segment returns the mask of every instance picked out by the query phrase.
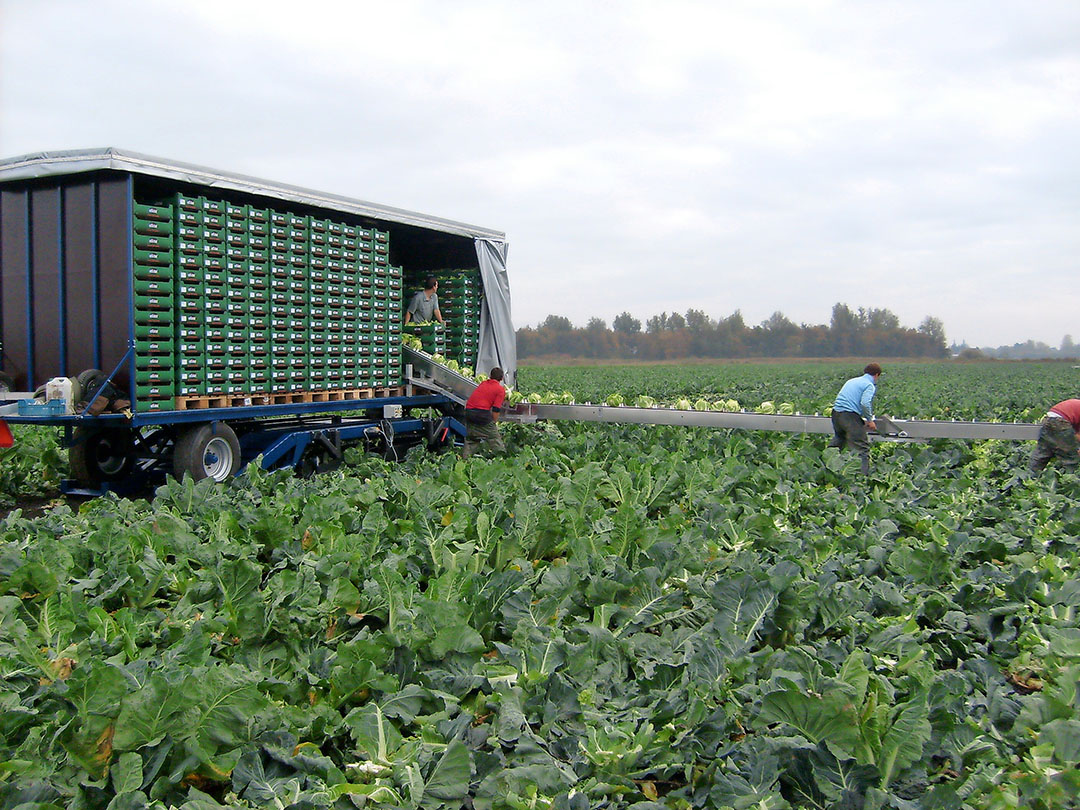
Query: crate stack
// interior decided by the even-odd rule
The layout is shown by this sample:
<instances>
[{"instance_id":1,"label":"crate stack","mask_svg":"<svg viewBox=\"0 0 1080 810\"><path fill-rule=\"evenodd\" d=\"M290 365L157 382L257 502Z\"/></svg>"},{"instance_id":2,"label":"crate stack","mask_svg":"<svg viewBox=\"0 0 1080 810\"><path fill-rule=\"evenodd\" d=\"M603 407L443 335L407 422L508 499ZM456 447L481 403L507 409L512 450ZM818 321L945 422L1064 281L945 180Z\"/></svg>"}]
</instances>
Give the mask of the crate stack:
<instances>
[{"instance_id":1,"label":"crate stack","mask_svg":"<svg viewBox=\"0 0 1080 810\"><path fill-rule=\"evenodd\" d=\"M406 307L413 296L422 289L426 276L433 274L438 281L438 299L445 326L437 324L429 327L418 327L410 330L420 338L425 352L432 353L437 352L468 367L473 367L478 353L480 308L482 297L482 284L478 270L464 270L460 269L408 274L406 278L407 293L405 300Z\"/></svg>"},{"instance_id":2,"label":"crate stack","mask_svg":"<svg viewBox=\"0 0 1080 810\"><path fill-rule=\"evenodd\" d=\"M479 327L482 292L482 284L478 271L465 270L456 272L447 272L439 282L439 292L441 310L447 325L447 335L446 354L465 366L473 367L477 356L479 340Z\"/></svg>"},{"instance_id":3,"label":"crate stack","mask_svg":"<svg viewBox=\"0 0 1080 810\"><path fill-rule=\"evenodd\" d=\"M372 298L374 310L374 320L372 346L372 367L384 382L376 384L387 385L385 381L401 367L401 339L403 280L401 268L391 266L389 260L389 233L375 229L371 231L372 273Z\"/></svg>"},{"instance_id":4,"label":"crate stack","mask_svg":"<svg viewBox=\"0 0 1080 810\"><path fill-rule=\"evenodd\" d=\"M394 386L400 383L400 311L403 286L401 269L389 266L389 234L330 219L177 193L162 205L135 205L135 259L138 402L159 410L174 407L175 398L250 398L254 401L289 401L289 395Z\"/></svg>"},{"instance_id":5,"label":"crate stack","mask_svg":"<svg viewBox=\"0 0 1080 810\"><path fill-rule=\"evenodd\" d=\"M439 354L445 356L447 349L445 337L446 333L444 325L434 321L429 323L423 323L411 322L403 327L404 331L420 339L422 350L429 354Z\"/></svg>"},{"instance_id":6,"label":"crate stack","mask_svg":"<svg viewBox=\"0 0 1080 810\"><path fill-rule=\"evenodd\" d=\"M176 348L177 328L175 306L175 242L172 206L135 204L134 208L133 237L133 272L136 370L135 395L147 410L168 410L172 408L177 384L174 356Z\"/></svg>"}]
</instances>

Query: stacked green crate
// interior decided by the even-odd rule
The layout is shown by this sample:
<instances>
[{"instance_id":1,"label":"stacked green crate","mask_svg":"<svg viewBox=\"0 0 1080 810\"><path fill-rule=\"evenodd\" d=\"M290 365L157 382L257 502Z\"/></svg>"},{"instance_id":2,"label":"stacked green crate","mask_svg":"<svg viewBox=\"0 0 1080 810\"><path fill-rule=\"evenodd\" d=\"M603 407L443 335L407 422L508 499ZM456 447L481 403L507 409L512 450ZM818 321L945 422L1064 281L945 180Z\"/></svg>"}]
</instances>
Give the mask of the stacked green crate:
<instances>
[{"instance_id":1,"label":"stacked green crate","mask_svg":"<svg viewBox=\"0 0 1080 810\"><path fill-rule=\"evenodd\" d=\"M357 315L355 256L355 228L330 220L318 223L319 230L313 232L313 245L319 252L313 269L319 274L315 282L317 302L322 311L323 331L320 337L325 347L325 372L329 391L357 388L357 365L356 342L353 337ZM346 242L350 245L350 260L346 261Z\"/></svg>"},{"instance_id":2,"label":"stacked green crate","mask_svg":"<svg viewBox=\"0 0 1080 810\"><path fill-rule=\"evenodd\" d=\"M376 331L373 339L376 364L376 373L380 385L391 387L401 382L401 314L402 307L400 290L393 288L392 281L395 274L400 275L400 269L391 267L389 263L389 233L374 228L371 232L372 296L376 318Z\"/></svg>"},{"instance_id":3,"label":"stacked green crate","mask_svg":"<svg viewBox=\"0 0 1080 810\"><path fill-rule=\"evenodd\" d=\"M439 270L432 272L412 272L404 274L405 302L409 301L423 286L426 275L434 275L439 283L438 291L439 307L445 323L444 330L436 330L434 335L425 334L425 330L421 329L415 332L421 339L425 351L437 352L468 367L474 366L478 350L480 307L482 299L482 285L478 270Z\"/></svg>"},{"instance_id":4,"label":"stacked green crate","mask_svg":"<svg viewBox=\"0 0 1080 810\"><path fill-rule=\"evenodd\" d=\"M373 287L371 230L362 227L342 225L339 236L341 244L332 246L332 258L341 264L341 300L348 330L343 347L345 367L342 369L347 388L368 388L381 385L382 370L375 367L375 328L377 323Z\"/></svg>"},{"instance_id":5,"label":"stacked green crate","mask_svg":"<svg viewBox=\"0 0 1080 810\"><path fill-rule=\"evenodd\" d=\"M390 266L387 280L388 286L388 296L386 342L388 352L387 361L390 374L385 384L393 386L400 384L402 377L402 346L401 342L402 326L402 319L398 315L404 306L403 299L404 294L403 269L399 266Z\"/></svg>"},{"instance_id":6,"label":"stacked green crate","mask_svg":"<svg viewBox=\"0 0 1080 810\"><path fill-rule=\"evenodd\" d=\"M288 215L271 209L268 213L269 259L268 295L269 301L269 318L268 351L270 371L269 391L274 394L288 393L291 375L292 359L288 312L289 286L293 259L289 244Z\"/></svg>"},{"instance_id":7,"label":"stacked green crate","mask_svg":"<svg viewBox=\"0 0 1080 810\"><path fill-rule=\"evenodd\" d=\"M474 365L478 351L480 311L482 299L482 284L478 271L472 270L447 271L440 274L439 295L441 310L447 325L446 354L469 368Z\"/></svg>"},{"instance_id":8,"label":"stacked green crate","mask_svg":"<svg viewBox=\"0 0 1080 810\"><path fill-rule=\"evenodd\" d=\"M249 282L248 273L250 264L248 240L247 206L226 202L223 204L225 265L223 283L226 325L224 339L221 344L225 377L224 392L229 397L246 396L253 393L249 367L249 345L248 304Z\"/></svg>"},{"instance_id":9,"label":"stacked green crate","mask_svg":"<svg viewBox=\"0 0 1080 810\"><path fill-rule=\"evenodd\" d=\"M438 354L446 356L446 331L444 326L436 322L420 323L414 321L401 326L401 331L414 336L420 340L423 351L429 354Z\"/></svg>"},{"instance_id":10,"label":"stacked green crate","mask_svg":"<svg viewBox=\"0 0 1080 810\"><path fill-rule=\"evenodd\" d=\"M177 385L175 359L177 331L174 290L176 237L174 232L172 207L167 205L148 205L135 202L133 228L135 351L136 374L135 397L139 410L169 410L173 408Z\"/></svg>"},{"instance_id":11,"label":"stacked green crate","mask_svg":"<svg viewBox=\"0 0 1080 810\"><path fill-rule=\"evenodd\" d=\"M400 356L395 363L393 350L390 344L391 324L400 327L399 307L392 309L389 282L389 234L376 228L363 233L359 241L361 253L368 257L369 277L369 295L372 309L371 344L371 386L387 386L397 384L400 365Z\"/></svg>"},{"instance_id":12,"label":"stacked green crate","mask_svg":"<svg viewBox=\"0 0 1080 810\"><path fill-rule=\"evenodd\" d=\"M206 311L204 304L204 282L208 259L203 248L203 211L201 198L177 194L174 200L177 236L176 286L178 333L177 360L177 393L181 396L200 396L206 394L205 344L207 329L224 328L224 319L220 314L214 315ZM219 251L213 265L220 265L223 261Z\"/></svg>"},{"instance_id":13,"label":"stacked green crate","mask_svg":"<svg viewBox=\"0 0 1080 810\"><path fill-rule=\"evenodd\" d=\"M286 392L293 393L322 389L323 380L310 363L311 353L309 298L309 217L288 212L285 216L288 265L285 306L286 329L289 349L288 354L289 363L285 378Z\"/></svg>"},{"instance_id":14,"label":"stacked green crate","mask_svg":"<svg viewBox=\"0 0 1080 810\"><path fill-rule=\"evenodd\" d=\"M178 222L190 231L184 233L192 238L199 251L196 257L201 260L201 279L185 278L178 292L179 304L185 313L184 320L187 340L183 343L180 359L184 371L195 372L201 365L202 375L201 384L202 394L209 396L225 396L228 384L228 310L229 304L227 280L227 233L224 201L178 194L176 201ZM193 382L192 389L200 386L185 374L185 382ZM201 316L202 322L201 335L196 324Z\"/></svg>"},{"instance_id":15,"label":"stacked green crate","mask_svg":"<svg viewBox=\"0 0 1080 810\"><path fill-rule=\"evenodd\" d=\"M331 308L328 304L327 283L329 236L327 219L312 216L307 223L308 231L308 335L309 379L311 389L321 391L341 388L341 375L340 358L329 341L332 333L340 329L340 322L331 315Z\"/></svg>"},{"instance_id":16,"label":"stacked green crate","mask_svg":"<svg viewBox=\"0 0 1080 810\"><path fill-rule=\"evenodd\" d=\"M244 270L247 278L246 317L249 384L251 395L270 394L271 377L270 360L270 261L269 210L249 205L245 207L244 230L246 234L248 251Z\"/></svg>"},{"instance_id":17,"label":"stacked green crate","mask_svg":"<svg viewBox=\"0 0 1080 810\"><path fill-rule=\"evenodd\" d=\"M172 407L174 396L230 397L390 386L401 383L400 315L404 288L402 268L389 265L389 234L318 217L177 193L166 206L139 207L136 217L136 304L139 344L139 401L154 402L153 408Z\"/></svg>"}]
</instances>

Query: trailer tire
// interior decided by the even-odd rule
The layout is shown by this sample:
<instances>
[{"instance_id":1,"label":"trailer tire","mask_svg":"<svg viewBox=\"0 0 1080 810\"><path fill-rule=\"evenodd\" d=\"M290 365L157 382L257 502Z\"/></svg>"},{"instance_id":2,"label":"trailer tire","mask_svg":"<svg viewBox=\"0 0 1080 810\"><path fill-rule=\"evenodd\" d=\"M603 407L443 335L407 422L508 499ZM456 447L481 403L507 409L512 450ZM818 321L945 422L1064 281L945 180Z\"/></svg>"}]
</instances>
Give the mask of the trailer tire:
<instances>
[{"instance_id":1,"label":"trailer tire","mask_svg":"<svg viewBox=\"0 0 1080 810\"><path fill-rule=\"evenodd\" d=\"M117 481L127 476L135 465L134 444L134 433L128 429L96 429L79 427L74 431L73 443L68 452L71 477L83 484L96 486L106 482Z\"/></svg>"},{"instance_id":2,"label":"trailer tire","mask_svg":"<svg viewBox=\"0 0 1080 810\"><path fill-rule=\"evenodd\" d=\"M179 480L187 474L197 481L208 477L219 482L226 480L238 471L241 463L241 451L236 434L227 424L220 422L193 426L180 435L176 442L173 455L174 476Z\"/></svg>"},{"instance_id":3,"label":"trailer tire","mask_svg":"<svg viewBox=\"0 0 1080 810\"><path fill-rule=\"evenodd\" d=\"M0 392L6 393L14 390L15 386L13 378L8 374L0 371Z\"/></svg>"}]
</instances>

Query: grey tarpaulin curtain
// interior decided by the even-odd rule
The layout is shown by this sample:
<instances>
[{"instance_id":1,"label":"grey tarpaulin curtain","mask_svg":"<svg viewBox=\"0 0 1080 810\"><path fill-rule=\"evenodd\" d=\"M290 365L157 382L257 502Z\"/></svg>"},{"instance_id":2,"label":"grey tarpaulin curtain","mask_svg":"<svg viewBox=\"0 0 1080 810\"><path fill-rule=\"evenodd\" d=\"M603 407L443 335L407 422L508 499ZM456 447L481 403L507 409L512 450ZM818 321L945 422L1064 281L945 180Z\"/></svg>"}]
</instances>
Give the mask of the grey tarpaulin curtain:
<instances>
[{"instance_id":1,"label":"grey tarpaulin curtain","mask_svg":"<svg viewBox=\"0 0 1080 810\"><path fill-rule=\"evenodd\" d=\"M485 297L481 312L479 345L475 372L487 374L494 365L504 369L506 385L516 385L516 337L511 317L511 299L506 264L508 246L507 242L477 237L475 242Z\"/></svg>"}]
</instances>

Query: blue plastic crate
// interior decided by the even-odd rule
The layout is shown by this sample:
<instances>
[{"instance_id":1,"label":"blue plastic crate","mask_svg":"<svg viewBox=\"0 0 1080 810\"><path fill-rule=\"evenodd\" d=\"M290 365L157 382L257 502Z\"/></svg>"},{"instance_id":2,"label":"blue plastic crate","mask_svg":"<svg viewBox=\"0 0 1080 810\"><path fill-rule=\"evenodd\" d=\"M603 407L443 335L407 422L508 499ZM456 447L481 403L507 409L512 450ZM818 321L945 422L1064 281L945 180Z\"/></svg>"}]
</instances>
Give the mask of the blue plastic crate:
<instances>
[{"instance_id":1,"label":"blue plastic crate","mask_svg":"<svg viewBox=\"0 0 1080 810\"><path fill-rule=\"evenodd\" d=\"M18 414L21 416L44 416L65 415L66 412L63 400L56 399L47 401L32 399L23 399L18 402Z\"/></svg>"}]
</instances>

